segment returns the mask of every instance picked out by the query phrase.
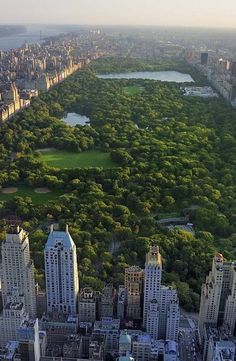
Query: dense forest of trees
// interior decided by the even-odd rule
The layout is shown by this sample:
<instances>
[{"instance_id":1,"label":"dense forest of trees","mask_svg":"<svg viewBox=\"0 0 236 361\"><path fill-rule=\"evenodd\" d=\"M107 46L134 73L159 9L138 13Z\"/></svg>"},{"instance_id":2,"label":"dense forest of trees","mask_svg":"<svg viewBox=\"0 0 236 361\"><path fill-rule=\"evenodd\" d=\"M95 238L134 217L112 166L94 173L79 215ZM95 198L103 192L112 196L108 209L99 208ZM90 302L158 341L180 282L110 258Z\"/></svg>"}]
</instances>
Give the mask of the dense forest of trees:
<instances>
[{"instance_id":1,"label":"dense forest of trees","mask_svg":"<svg viewBox=\"0 0 236 361\"><path fill-rule=\"evenodd\" d=\"M69 224L71 234L77 246L81 284L99 288L106 282L112 282L117 286L123 282L124 268L130 264L144 265L144 256L152 242L159 243L164 260L164 281L177 286L182 306L189 310L198 309L200 286L210 267L212 256L216 250L224 253L226 259L236 259L236 112L221 99L206 100L183 97L179 84L145 80L103 80L96 77L95 71L106 69L110 71L119 71L131 64L129 69L140 70L140 61L125 59L100 59L90 67L78 72L56 88L34 100L31 107L16 115L11 121L0 128L0 186L7 186L21 184L46 187L63 190L64 195L48 204L34 205L30 198L17 197L7 202L0 202L1 219L14 213L23 219L23 226L30 232L31 246L39 283L43 286L43 249L47 237L46 230L51 222L59 223L60 227ZM51 147L76 152L92 149L99 149L109 152L117 167L110 169L95 168L81 169L63 169L49 168L40 162L37 148ZM181 214L187 208L195 229L195 235L184 231L170 231L158 227L157 220L171 213ZM60 120L66 112L76 112L91 118L91 125L70 127ZM142 86L142 92L131 96L124 90L129 86ZM161 65L157 64L150 64L155 70ZM149 67L148 62L144 62L143 70ZM5 225L2 220L2 239ZM203 78L195 76L199 84Z\"/></svg>"}]
</instances>

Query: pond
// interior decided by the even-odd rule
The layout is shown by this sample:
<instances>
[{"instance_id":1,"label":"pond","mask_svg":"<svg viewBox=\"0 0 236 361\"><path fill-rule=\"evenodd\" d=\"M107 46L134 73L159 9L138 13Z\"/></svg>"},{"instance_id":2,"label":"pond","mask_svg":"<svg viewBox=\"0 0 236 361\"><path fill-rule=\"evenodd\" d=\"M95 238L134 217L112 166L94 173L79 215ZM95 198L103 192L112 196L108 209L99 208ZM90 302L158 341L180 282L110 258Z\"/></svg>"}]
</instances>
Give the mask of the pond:
<instances>
[{"instance_id":1,"label":"pond","mask_svg":"<svg viewBox=\"0 0 236 361\"><path fill-rule=\"evenodd\" d=\"M68 113L66 117L62 119L67 125L73 126L80 125L84 126L85 125L89 125L90 119L88 117L75 113Z\"/></svg>"},{"instance_id":2,"label":"pond","mask_svg":"<svg viewBox=\"0 0 236 361\"><path fill-rule=\"evenodd\" d=\"M106 79L137 79L156 80L169 82L184 83L189 82L194 82L194 81L190 74L181 73L176 71L155 71L147 72L149 71L146 71L142 72L136 72L122 73L104 74L98 75L99 78Z\"/></svg>"}]
</instances>

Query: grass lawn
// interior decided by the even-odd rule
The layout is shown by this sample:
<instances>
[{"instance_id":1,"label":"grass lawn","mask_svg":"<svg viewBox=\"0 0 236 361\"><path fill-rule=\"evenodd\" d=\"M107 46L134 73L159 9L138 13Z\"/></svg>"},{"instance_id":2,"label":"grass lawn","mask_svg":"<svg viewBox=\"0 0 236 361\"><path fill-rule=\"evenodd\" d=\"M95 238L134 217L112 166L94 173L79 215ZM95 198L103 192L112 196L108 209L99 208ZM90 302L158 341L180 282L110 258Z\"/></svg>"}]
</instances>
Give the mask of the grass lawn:
<instances>
[{"instance_id":1,"label":"grass lawn","mask_svg":"<svg viewBox=\"0 0 236 361\"><path fill-rule=\"evenodd\" d=\"M33 203L35 204L39 204L53 200L57 199L58 197L62 195L62 192L58 191L53 191L49 193L41 194L35 192L33 188L28 187L24 186L19 186L17 192L9 194L4 194L0 191L0 201L8 201L18 196L23 197L21 198L29 197L31 198Z\"/></svg>"},{"instance_id":2,"label":"grass lawn","mask_svg":"<svg viewBox=\"0 0 236 361\"><path fill-rule=\"evenodd\" d=\"M80 153L76 153L57 150L49 150L41 153L40 159L48 166L58 168L81 168L94 167L111 168L116 166L112 161L109 153L93 150L95 151L88 151Z\"/></svg>"},{"instance_id":3,"label":"grass lawn","mask_svg":"<svg viewBox=\"0 0 236 361\"><path fill-rule=\"evenodd\" d=\"M141 93L143 91L143 87L137 85L135 86L130 86L124 87L124 89L125 93L132 96L132 95L136 95Z\"/></svg>"}]
</instances>

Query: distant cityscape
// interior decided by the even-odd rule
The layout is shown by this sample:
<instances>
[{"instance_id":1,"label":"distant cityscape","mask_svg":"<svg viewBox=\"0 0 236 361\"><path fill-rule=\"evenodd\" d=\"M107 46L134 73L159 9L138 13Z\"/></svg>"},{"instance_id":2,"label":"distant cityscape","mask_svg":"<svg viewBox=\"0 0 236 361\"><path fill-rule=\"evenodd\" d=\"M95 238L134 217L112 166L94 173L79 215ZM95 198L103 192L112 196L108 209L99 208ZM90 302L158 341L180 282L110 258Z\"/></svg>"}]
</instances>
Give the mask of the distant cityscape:
<instances>
[{"instance_id":1,"label":"distant cityscape","mask_svg":"<svg viewBox=\"0 0 236 361\"><path fill-rule=\"evenodd\" d=\"M134 38L133 34L127 30L123 36L119 36L118 30L113 29L112 31L92 29L83 29L82 31L63 34L46 39L42 42L35 44L28 44L26 40L20 48L6 51L0 51L0 122L6 121L19 111L29 106L33 97L38 96L40 92L44 92L61 82L76 71L99 57L108 55L125 56L137 58L183 59L201 72L206 77L217 93L210 88L194 88L186 89L186 95L208 97L215 97L218 93L235 107L236 103L236 63L234 49L218 49L213 46L211 50L205 49L196 41L191 44L191 40L184 41L180 35L170 41L161 30L156 31L157 36L150 39L145 32L138 37Z\"/></svg>"}]
</instances>

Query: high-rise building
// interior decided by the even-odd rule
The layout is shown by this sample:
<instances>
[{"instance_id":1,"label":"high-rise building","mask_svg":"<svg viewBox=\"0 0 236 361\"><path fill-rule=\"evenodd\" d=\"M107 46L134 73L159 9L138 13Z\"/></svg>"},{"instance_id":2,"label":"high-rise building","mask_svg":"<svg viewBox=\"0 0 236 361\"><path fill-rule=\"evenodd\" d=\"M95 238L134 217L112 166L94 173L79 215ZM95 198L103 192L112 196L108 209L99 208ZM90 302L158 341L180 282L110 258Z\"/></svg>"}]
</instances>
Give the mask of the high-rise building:
<instances>
[{"instance_id":1,"label":"high-rise building","mask_svg":"<svg viewBox=\"0 0 236 361\"><path fill-rule=\"evenodd\" d=\"M218 320L220 305L221 294L223 282L223 271L224 259L221 254L216 254L213 259L212 265L212 269L208 276L207 276L205 284L202 285L201 298L199 318L199 330L202 338L203 332L204 323L208 323L213 325L217 325Z\"/></svg>"},{"instance_id":2,"label":"high-rise building","mask_svg":"<svg viewBox=\"0 0 236 361\"><path fill-rule=\"evenodd\" d=\"M47 295L47 309L50 313L54 311L69 314L75 314L77 311L77 307L79 287L78 273L77 262L76 247L69 233L67 225L65 232L58 231L54 231L53 226L51 226L51 230L46 244L44 253L45 259L46 297Z\"/></svg>"},{"instance_id":3,"label":"high-rise building","mask_svg":"<svg viewBox=\"0 0 236 361\"><path fill-rule=\"evenodd\" d=\"M143 323L147 333L151 335L152 338L157 339L167 339L177 341L178 337L180 315L178 298L176 290L173 287L161 285L162 267L162 261L158 246L152 246L146 256L145 271L144 300Z\"/></svg>"},{"instance_id":4,"label":"high-rise building","mask_svg":"<svg viewBox=\"0 0 236 361\"><path fill-rule=\"evenodd\" d=\"M232 263L230 269L229 276L229 280L227 296L225 304L224 319L223 318L224 325L228 327L229 330L232 335L236 336L236 263Z\"/></svg>"},{"instance_id":5,"label":"high-rise building","mask_svg":"<svg viewBox=\"0 0 236 361\"><path fill-rule=\"evenodd\" d=\"M140 267L136 266L132 266L130 267L125 269L125 285L127 297L127 303L126 316L127 318L136 319L140 319L141 317L141 298L143 290L143 271Z\"/></svg>"},{"instance_id":6,"label":"high-rise building","mask_svg":"<svg viewBox=\"0 0 236 361\"><path fill-rule=\"evenodd\" d=\"M159 304L161 293L161 286L162 268L162 264L161 255L159 251L159 246L152 246L149 251L146 255L145 269L144 290L144 300L143 319L143 323L144 327L148 330L149 326L147 322L149 315L148 317L149 312L152 312L152 306L150 309L150 302L157 301Z\"/></svg>"},{"instance_id":7,"label":"high-rise building","mask_svg":"<svg viewBox=\"0 0 236 361\"><path fill-rule=\"evenodd\" d=\"M18 302L17 297L17 293L21 298L20 302L23 302L24 309L33 319L36 315L36 297L34 273L34 266L30 256L29 242L28 233L18 226L19 227L11 227L9 232L6 235L6 239L2 242L1 249L1 282L3 302L3 308L10 302Z\"/></svg>"},{"instance_id":8,"label":"high-rise building","mask_svg":"<svg viewBox=\"0 0 236 361\"><path fill-rule=\"evenodd\" d=\"M201 65L207 65L208 61L208 53L207 52L203 52L202 54L201 52Z\"/></svg>"},{"instance_id":9,"label":"high-rise building","mask_svg":"<svg viewBox=\"0 0 236 361\"><path fill-rule=\"evenodd\" d=\"M207 324L212 325L213 328L223 324L232 334L236 335L236 303L235 299L236 295L236 263L232 262L225 262L222 254L216 254L213 259L212 265L212 269L206 279L206 282L202 286L199 321L199 330L202 341L203 341L204 329L204 325Z\"/></svg>"}]
</instances>

